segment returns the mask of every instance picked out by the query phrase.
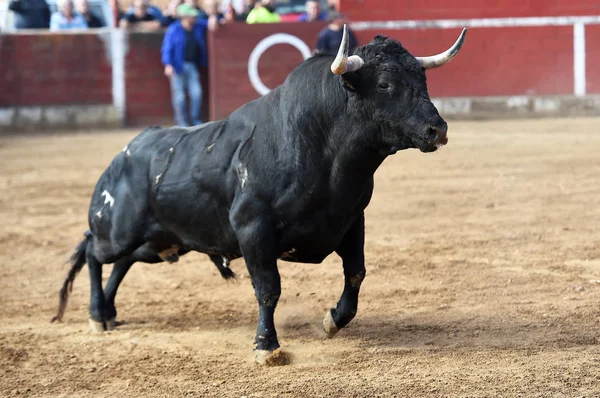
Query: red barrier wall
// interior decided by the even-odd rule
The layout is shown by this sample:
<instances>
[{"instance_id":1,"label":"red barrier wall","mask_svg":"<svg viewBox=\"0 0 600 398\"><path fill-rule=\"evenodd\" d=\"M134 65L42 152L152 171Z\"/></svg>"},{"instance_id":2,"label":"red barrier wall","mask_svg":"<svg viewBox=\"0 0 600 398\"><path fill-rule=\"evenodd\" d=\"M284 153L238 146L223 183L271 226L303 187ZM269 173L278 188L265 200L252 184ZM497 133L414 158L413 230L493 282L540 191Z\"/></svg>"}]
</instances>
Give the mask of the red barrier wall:
<instances>
[{"instance_id":1,"label":"red barrier wall","mask_svg":"<svg viewBox=\"0 0 600 398\"><path fill-rule=\"evenodd\" d=\"M350 20L357 21L415 20L436 19L485 18L559 16L600 15L600 2L592 0L457 0L450 1L427 0L340 0L340 9Z\"/></svg>"},{"instance_id":2,"label":"red barrier wall","mask_svg":"<svg viewBox=\"0 0 600 398\"><path fill-rule=\"evenodd\" d=\"M252 85L248 75L248 61L252 51L260 41L270 35L283 32L296 36L304 41L312 51L315 46L318 32L325 27L324 23L289 23L284 24L269 24L257 25L233 24L224 26L209 38L210 55L211 87L210 91L211 115L212 121L226 116L238 107L249 101L259 97L258 93ZM304 60L299 50L288 44L276 44L266 50L260 58L258 65L259 76L267 87L274 88L283 82L291 70Z\"/></svg>"},{"instance_id":3,"label":"red barrier wall","mask_svg":"<svg viewBox=\"0 0 600 398\"><path fill-rule=\"evenodd\" d=\"M600 25L590 25L585 28L587 46L586 47L586 79L587 77L586 85L587 93L592 94L600 94L600 68L597 66L600 65L600 45L597 44L600 43Z\"/></svg>"},{"instance_id":4,"label":"red barrier wall","mask_svg":"<svg viewBox=\"0 0 600 398\"><path fill-rule=\"evenodd\" d=\"M168 79L163 75L163 67L160 61L160 51L163 35L153 33L129 32L127 44L128 49L125 61L125 67L126 117L128 124L138 125L159 124L173 114L170 99L170 92Z\"/></svg>"},{"instance_id":5,"label":"red barrier wall","mask_svg":"<svg viewBox=\"0 0 600 398\"><path fill-rule=\"evenodd\" d=\"M87 104L112 104L112 70L104 43L97 34L23 34L21 35L0 35L0 107Z\"/></svg>"},{"instance_id":6,"label":"red barrier wall","mask_svg":"<svg viewBox=\"0 0 600 398\"><path fill-rule=\"evenodd\" d=\"M110 31L96 33L44 33L0 35L0 107L113 104L112 70L110 48ZM128 125L174 124L169 82L163 73L160 50L164 33L128 32L125 59L125 83L126 121ZM201 70L201 76L204 94L202 117L206 120L208 116L208 70Z\"/></svg>"},{"instance_id":7,"label":"red barrier wall","mask_svg":"<svg viewBox=\"0 0 600 398\"><path fill-rule=\"evenodd\" d=\"M574 81L573 72L573 27L528 27L526 28L477 28L469 29L464 46L459 55L445 66L427 72L429 90L432 97L532 95L561 94L569 95L573 94ZM416 30L370 31L357 31L357 37L361 44L367 44L376 34L380 33L397 38L407 50L417 57L435 54L445 50L454 43L460 33L461 29L418 29Z\"/></svg>"}]
</instances>

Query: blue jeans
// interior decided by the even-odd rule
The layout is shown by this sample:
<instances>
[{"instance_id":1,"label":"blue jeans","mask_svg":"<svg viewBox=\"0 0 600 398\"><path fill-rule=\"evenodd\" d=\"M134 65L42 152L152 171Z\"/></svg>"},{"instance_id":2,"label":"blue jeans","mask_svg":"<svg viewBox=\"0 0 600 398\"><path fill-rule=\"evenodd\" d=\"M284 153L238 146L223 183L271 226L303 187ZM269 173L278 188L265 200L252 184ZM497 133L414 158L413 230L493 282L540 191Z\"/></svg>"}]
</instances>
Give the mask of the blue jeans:
<instances>
[{"instance_id":1,"label":"blue jeans","mask_svg":"<svg viewBox=\"0 0 600 398\"><path fill-rule=\"evenodd\" d=\"M170 80L171 85L172 103L175 114L175 121L177 125L184 126L190 126L189 120L186 114L186 99L185 92L186 88L190 99L190 107L191 125L198 125L203 123L199 118L202 98L202 91L198 69L194 63L185 62L183 73L173 73Z\"/></svg>"}]
</instances>

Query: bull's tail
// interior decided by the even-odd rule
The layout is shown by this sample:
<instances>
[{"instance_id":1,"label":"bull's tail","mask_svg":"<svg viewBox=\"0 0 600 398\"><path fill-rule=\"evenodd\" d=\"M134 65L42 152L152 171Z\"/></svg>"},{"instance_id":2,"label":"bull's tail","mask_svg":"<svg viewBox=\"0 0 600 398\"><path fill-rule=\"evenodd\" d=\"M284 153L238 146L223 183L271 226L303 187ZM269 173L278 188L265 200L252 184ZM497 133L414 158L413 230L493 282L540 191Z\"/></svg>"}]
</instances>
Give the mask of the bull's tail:
<instances>
[{"instance_id":1,"label":"bull's tail","mask_svg":"<svg viewBox=\"0 0 600 398\"><path fill-rule=\"evenodd\" d=\"M86 251L88 242L92 237L91 231L87 231L84 233L85 239L81 241L75 249L73 254L70 259L71 267L59 293L59 304L57 314L52 318L51 322L57 321L61 321L67 306L68 299L73 287L73 284L76 277L86 263Z\"/></svg>"}]
</instances>

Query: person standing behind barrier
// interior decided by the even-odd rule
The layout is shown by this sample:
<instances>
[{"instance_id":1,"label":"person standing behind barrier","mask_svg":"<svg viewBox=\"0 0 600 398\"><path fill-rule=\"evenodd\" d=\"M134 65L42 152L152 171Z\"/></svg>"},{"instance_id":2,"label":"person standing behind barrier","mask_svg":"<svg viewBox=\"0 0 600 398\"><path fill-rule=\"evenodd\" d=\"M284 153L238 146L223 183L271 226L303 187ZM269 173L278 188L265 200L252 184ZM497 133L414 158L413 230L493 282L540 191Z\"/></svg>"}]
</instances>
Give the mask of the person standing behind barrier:
<instances>
[{"instance_id":1,"label":"person standing behind barrier","mask_svg":"<svg viewBox=\"0 0 600 398\"><path fill-rule=\"evenodd\" d=\"M157 17L156 12L150 12L149 4L147 0L134 0L133 5L133 12L129 12L124 15L119 22L119 26L123 28L133 28L135 29L140 28L146 30L157 30L161 28L162 14L159 9L160 17Z\"/></svg>"},{"instance_id":2,"label":"person standing behind barrier","mask_svg":"<svg viewBox=\"0 0 600 398\"><path fill-rule=\"evenodd\" d=\"M76 29L87 29L88 27L86 20L82 15L74 12L73 2L70 0L58 0L57 3L58 11L52 14L50 22L50 30L54 31Z\"/></svg>"},{"instance_id":3,"label":"person standing behind barrier","mask_svg":"<svg viewBox=\"0 0 600 398\"><path fill-rule=\"evenodd\" d=\"M315 53L331 55L336 55L342 41L343 33L343 28L345 21L344 17L341 13L334 12L329 15L328 19L329 23L327 27L320 32L318 36ZM351 55L358 46L358 42L352 30L348 28L349 44L349 51Z\"/></svg>"},{"instance_id":4,"label":"person standing behind barrier","mask_svg":"<svg viewBox=\"0 0 600 398\"><path fill-rule=\"evenodd\" d=\"M279 23L281 20L280 16L275 12L275 0L262 0L259 2L257 2L252 10L248 15L246 21L248 24L261 23Z\"/></svg>"},{"instance_id":5,"label":"person standing behind barrier","mask_svg":"<svg viewBox=\"0 0 600 398\"><path fill-rule=\"evenodd\" d=\"M245 22L250 12L254 9L256 4L257 4L257 0L245 0L244 3L244 7L242 12L241 13L237 13L233 7L231 7L231 12L229 13L230 21L234 21Z\"/></svg>"},{"instance_id":6,"label":"person standing behind barrier","mask_svg":"<svg viewBox=\"0 0 600 398\"><path fill-rule=\"evenodd\" d=\"M162 62L165 67L164 72L169 79L171 86L172 104L174 111L176 124L183 126L197 125L202 124L200 117L202 90L199 73L198 66L205 67L209 64L205 41L205 34L207 27L211 30L216 29L217 22L215 17L211 17L208 21L198 19L199 11L188 4L182 4L176 8L180 19L168 27L164 37L161 50L162 56ZM186 88L190 99L190 121L186 115L186 98L185 94Z\"/></svg>"},{"instance_id":7,"label":"person standing behind barrier","mask_svg":"<svg viewBox=\"0 0 600 398\"><path fill-rule=\"evenodd\" d=\"M339 12L340 10L339 4L339 0L327 0L328 10L329 13L335 12Z\"/></svg>"},{"instance_id":8,"label":"person standing behind barrier","mask_svg":"<svg viewBox=\"0 0 600 398\"><path fill-rule=\"evenodd\" d=\"M163 18L163 15L160 9L156 6L151 4L149 0L144 0L143 2L146 13L152 16L155 20L160 21L162 22ZM125 14L125 15L129 15L134 14L136 10L135 1L136 0L134 0L134 4L131 5L127 10Z\"/></svg>"},{"instance_id":9,"label":"person standing behind barrier","mask_svg":"<svg viewBox=\"0 0 600 398\"><path fill-rule=\"evenodd\" d=\"M218 22L222 24L226 22L225 16L219 9L219 0L204 0L203 8L200 12L199 17L201 19L208 20L212 16L216 16Z\"/></svg>"},{"instance_id":10,"label":"person standing behind barrier","mask_svg":"<svg viewBox=\"0 0 600 398\"><path fill-rule=\"evenodd\" d=\"M99 18L90 11L89 6L88 0L75 0L76 10L79 14L83 16L86 21L88 28L100 28L105 26Z\"/></svg>"},{"instance_id":11,"label":"person standing behind barrier","mask_svg":"<svg viewBox=\"0 0 600 398\"><path fill-rule=\"evenodd\" d=\"M322 11L321 6L319 0L306 0L305 6L306 12L298 17L298 22L307 22L322 21L326 21L328 17L327 11Z\"/></svg>"},{"instance_id":12,"label":"person standing behind barrier","mask_svg":"<svg viewBox=\"0 0 600 398\"><path fill-rule=\"evenodd\" d=\"M48 29L50 25L51 12L48 5L45 0L10 0L8 8L15 13L14 27L17 29Z\"/></svg>"},{"instance_id":13,"label":"person standing behind barrier","mask_svg":"<svg viewBox=\"0 0 600 398\"><path fill-rule=\"evenodd\" d=\"M170 0L166 8L163 12L163 18L161 24L161 26L166 28L172 24L177 21L177 8L184 0Z\"/></svg>"}]
</instances>

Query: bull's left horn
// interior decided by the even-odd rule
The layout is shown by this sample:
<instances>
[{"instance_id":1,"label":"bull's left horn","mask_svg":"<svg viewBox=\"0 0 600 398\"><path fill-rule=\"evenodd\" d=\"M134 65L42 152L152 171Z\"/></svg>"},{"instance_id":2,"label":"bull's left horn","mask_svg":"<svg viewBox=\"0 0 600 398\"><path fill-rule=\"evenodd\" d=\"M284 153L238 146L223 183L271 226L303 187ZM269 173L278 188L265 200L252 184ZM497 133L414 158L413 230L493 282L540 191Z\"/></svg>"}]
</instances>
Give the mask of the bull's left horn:
<instances>
[{"instance_id":1,"label":"bull's left horn","mask_svg":"<svg viewBox=\"0 0 600 398\"><path fill-rule=\"evenodd\" d=\"M463 45L467 29L468 28L463 28L462 32L456 42L449 49L442 53L433 56L423 57L416 57L417 61L420 63L421 67L427 70L428 69L436 68L444 65L454 58L457 54Z\"/></svg>"},{"instance_id":2,"label":"bull's left horn","mask_svg":"<svg viewBox=\"0 0 600 398\"><path fill-rule=\"evenodd\" d=\"M347 72L353 72L359 70L363 66L364 62L361 57L356 55L348 56L349 50L349 40L348 35L347 26L348 25L344 24L342 41L336 57L331 66L331 70L334 74L341 75Z\"/></svg>"}]
</instances>

